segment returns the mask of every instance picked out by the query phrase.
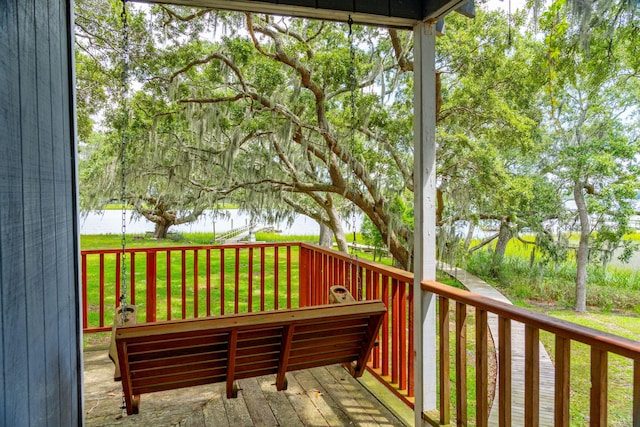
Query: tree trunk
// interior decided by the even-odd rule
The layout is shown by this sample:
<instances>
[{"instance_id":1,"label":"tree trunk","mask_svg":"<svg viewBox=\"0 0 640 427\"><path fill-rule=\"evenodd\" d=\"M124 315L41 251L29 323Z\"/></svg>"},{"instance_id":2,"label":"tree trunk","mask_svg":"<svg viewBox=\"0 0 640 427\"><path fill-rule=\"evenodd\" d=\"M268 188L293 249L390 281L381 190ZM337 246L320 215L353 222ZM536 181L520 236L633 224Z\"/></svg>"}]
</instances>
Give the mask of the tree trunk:
<instances>
[{"instance_id":1,"label":"tree trunk","mask_svg":"<svg viewBox=\"0 0 640 427\"><path fill-rule=\"evenodd\" d=\"M331 248L333 244L333 233L329 226L328 226L322 222L320 222L320 230L319 245L322 246Z\"/></svg>"},{"instance_id":2,"label":"tree trunk","mask_svg":"<svg viewBox=\"0 0 640 427\"><path fill-rule=\"evenodd\" d=\"M501 223L498 238L492 260L490 268L490 272L493 277L497 277L500 271L503 258L505 254L507 245L512 237L512 232L508 220L502 220Z\"/></svg>"},{"instance_id":3,"label":"tree trunk","mask_svg":"<svg viewBox=\"0 0 640 427\"><path fill-rule=\"evenodd\" d=\"M579 217L580 225L580 238L576 258L577 269L576 276L576 295L575 310L578 312L586 312L586 288L587 268L589 253L589 243L591 227L590 226L590 221L587 210L587 206L583 191L584 183L580 182L576 182L574 186L574 199Z\"/></svg>"},{"instance_id":4,"label":"tree trunk","mask_svg":"<svg viewBox=\"0 0 640 427\"><path fill-rule=\"evenodd\" d=\"M158 239L166 239L167 237L168 231L170 227L173 224L162 221L163 222L156 222L155 224L155 228L153 236L153 238Z\"/></svg>"},{"instance_id":5,"label":"tree trunk","mask_svg":"<svg viewBox=\"0 0 640 427\"><path fill-rule=\"evenodd\" d=\"M476 226L474 223L470 223L468 231L465 240L464 244L465 250L469 250L472 241Z\"/></svg>"},{"instance_id":6,"label":"tree trunk","mask_svg":"<svg viewBox=\"0 0 640 427\"><path fill-rule=\"evenodd\" d=\"M327 195L327 200L331 202L325 205L325 210L328 215L330 224L329 226L333 232L336 242L338 246L338 250L345 253L349 252L348 248L348 244L342 227L341 218L334 205L330 196L331 195Z\"/></svg>"}]
</instances>

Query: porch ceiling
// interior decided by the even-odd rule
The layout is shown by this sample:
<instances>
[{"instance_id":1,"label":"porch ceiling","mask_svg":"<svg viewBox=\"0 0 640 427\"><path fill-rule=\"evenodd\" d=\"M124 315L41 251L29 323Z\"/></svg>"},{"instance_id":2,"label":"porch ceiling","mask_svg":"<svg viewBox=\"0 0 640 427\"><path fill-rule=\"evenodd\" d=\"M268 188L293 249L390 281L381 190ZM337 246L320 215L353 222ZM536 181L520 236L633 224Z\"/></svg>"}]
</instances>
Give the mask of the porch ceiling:
<instances>
[{"instance_id":1,"label":"porch ceiling","mask_svg":"<svg viewBox=\"0 0 640 427\"><path fill-rule=\"evenodd\" d=\"M246 11L260 13L339 21L346 21L350 15L356 23L362 24L410 29L418 22L426 20L439 19L451 11L457 9L474 0L354 0L350 1L338 0L193 0L148 0L151 2L176 4L189 6L206 7L224 10Z\"/></svg>"}]
</instances>

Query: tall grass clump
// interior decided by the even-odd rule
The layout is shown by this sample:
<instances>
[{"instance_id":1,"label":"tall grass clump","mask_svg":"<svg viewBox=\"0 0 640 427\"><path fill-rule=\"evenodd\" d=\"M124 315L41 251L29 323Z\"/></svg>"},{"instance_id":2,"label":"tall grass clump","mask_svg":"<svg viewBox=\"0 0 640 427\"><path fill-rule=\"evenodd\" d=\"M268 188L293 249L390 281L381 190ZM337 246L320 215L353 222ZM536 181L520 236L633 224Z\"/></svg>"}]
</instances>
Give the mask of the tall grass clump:
<instances>
[{"instance_id":1,"label":"tall grass clump","mask_svg":"<svg viewBox=\"0 0 640 427\"><path fill-rule=\"evenodd\" d=\"M491 269L493 252L489 249L474 252L464 259L462 267L500 289L510 298L516 300L526 300L555 303L566 308L574 307L575 299L575 282L576 266L573 259L560 263L553 263L538 257L508 254L502 259L497 273ZM587 288L587 305L606 311L620 311L640 314L640 272L625 268L609 266L606 269L599 265L589 265L588 269Z\"/></svg>"}]
</instances>

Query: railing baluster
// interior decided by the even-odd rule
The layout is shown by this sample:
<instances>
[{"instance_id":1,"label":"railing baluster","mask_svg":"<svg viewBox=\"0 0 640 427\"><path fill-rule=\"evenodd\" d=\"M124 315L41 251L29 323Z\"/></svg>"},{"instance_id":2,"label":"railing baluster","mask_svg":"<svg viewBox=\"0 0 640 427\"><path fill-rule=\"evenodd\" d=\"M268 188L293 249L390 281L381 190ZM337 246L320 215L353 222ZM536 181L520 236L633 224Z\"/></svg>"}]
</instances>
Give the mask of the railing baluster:
<instances>
[{"instance_id":1,"label":"railing baluster","mask_svg":"<svg viewBox=\"0 0 640 427\"><path fill-rule=\"evenodd\" d=\"M157 294L156 283L156 252L153 250L147 250L146 253L146 322L155 322L156 320Z\"/></svg>"},{"instance_id":2,"label":"railing baluster","mask_svg":"<svg viewBox=\"0 0 640 427\"><path fill-rule=\"evenodd\" d=\"M288 309L292 307L291 302L292 304L291 292L292 294L291 277L291 246L287 246L286 251L286 266L287 288L287 307Z\"/></svg>"},{"instance_id":3,"label":"railing baluster","mask_svg":"<svg viewBox=\"0 0 640 427\"><path fill-rule=\"evenodd\" d=\"M485 310L476 309L476 409L477 427L488 427L488 411L489 407L488 398L488 316Z\"/></svg>"},{"instance_id":4,"label":"railing baluster","mask_svg":"<svg viewBox=\"0 0 640 427\"><path fill-rule=\"evenodd\" d=\"M279 296L279 250L278 246L274 246L274 286L273 290L274 296L274 310L278 310L279 306L278 302Z\"/></svg>"},{"instance_id":5,"label":"railing baluster","mask_svg":"<svg viewBox=\"0 0 640 427\"><path fill-rule=\"evenodd\" d=\"M220 248L220 287L219 285L220 293L220 314L224 316L225 310L225 256L224 252L225 252L224 248Z\"/></svg>"},{"instance_id":6,"label":"railing baluster","mask_svg":"<svg viewBox=\"0 0 640 427\"><path fill-rule=\"evenodd\" d=\"M399 295L397 283L397 280L393 279L391 281L391 295L392 300L391 309L391 343L390 347L392 352L391 355L391 383L399 383L399 362L398 360L400 356L399 345L399 333L400 329L399 314L400 308Z\"/></svg>"},{"instance_id":7,"label":"railing baluster","mask_svg":"<svg viewBox=\"0 0 640 427\"><path fill-rule=\"evenodd\" d=\"M372 276L373 296L374 299L380 299L381 292L380 285L380 274L376 271L374 271ZM380 368L380 361L381 345L374 347L373 354L373 367L377 369ZM382 338L379 338L379 341L382 341Z\"/></svg>"},{"instance_id":8,"label":"railing baluster","mask_svg":"<svg viewBox=\"0 0 640 427\"><path fill-rule=\"evenodd\" d=\"M409 297L408 305L409 311L408 318L409 326L408 339L409 343L408 348L408 379L409 377L407 392L408 397L413 397L415 393L414 372L414 359L413 355L415 350L414 341L414 315L413 311L414 299L413 283L407 283L406 286L408 287Z\"/></svg>"},{"instance_id":9,"label":"railing baluster","mask_svg":"<svg viewBox=\"0 0 640 427\"><path fill-rule=\"evenodd\" d=\"M634 360L633 389L633 427L640 427L640 360Z\"/></svg>"},{"instance_id":10,"label":"railing baluster","mask_svg":"<svg viewBox=\"0 0 640 427\"><path fill-rule=\"evenodd\" d=\"M247 297L248 305L248 312L252 312L253 308L252 309L253 301L253 248L250 247L248 257L248 299Z\"/></svg>"},{"instance_id":11,"label":"railing baluster","mask_svg":"<svg viewBox=\"0 0 640 427\"><path fill-rule=\"evenodd\" d=\"M261 246L260 251L260 261L261 265L260 274L260 311L265 311L265 271L266 267L265 262L265 248Z\"/></svg>"},{"instance_id":12,"label":"railing baluster","mask_svg":"<svg viewBox=\"0 0 640 427\"><path fill-rule=\"evenodd\" d=\"M456 419L458 425L467 425L468 418L467 403L467 329L467 308L466 304L456 302L456 307Z\"/></svg>"},{"instance_id":13,"label":"railing baluster","mask_svg":"<svg viewBox=\"0 0 640 427\"><path fill-rule=\"evenodd\" d=\"M525 325L525 427L533 427L539 425L539 348L540 344L539 339L539 329Z\"/></svg>"},{"instance_id":14,"label":"railing baluster","mask_svg":"<svg viewBox=\"0 0 640 427\"><path fill-rule=\"evenodd\" d=\"M135 252L130 252L130 272L129 283L130 299L129 297L130 304L135 305L136 301L135 284L135 272L136 268L135 257Z\"/></svg>"},{"instance_id":15,"label":"railing baluster","mask_svg":"<svg viewBox=\"0 0 640 427\"><path fill-rule=\"evenodd\" d=\"M105 290L105 273L104 268L105 270L104 254L100 254L99 261L99 322L99 326L104 328L104 322L105 308L104 304Z\"/></svg>"},{"instance_id":16,"label":"railing baluster","mask_svg":"<svg viewBox=\"0 0 640 427\"><path fill-rule=\"evenodd\" d=\"M593 346L591 348L591 385L590 408L590 425L600 427L607 426L607 410L608 366L608 353Z\"/></svg>"},{"instance_id":17,"label":"railing baluster","mask_svg":"<svg viewBox=\"0 0 640 427\"><path fill-rule=\"evenodd\" d=\"M87 257L86 253L81 255L82 283L82 305L83 309L82 316L83 329L88 329L88 286L87 263ZM116 305L118 304L118 300L120 292L117 285L116 296ZM116 282L118 285L119 278L118 274L116 274ZM117 269L116 273L119 271ZM116 257L117 259L120 257Z\"/></svg>"},{"instance_id":18,"label":"railing baluster","mask_svg":"<svg viewBox=\"0 0 640 427\"><path fill-rule=\"evenodd\" d=\"M193 282L194 302L193 301L194 309L194 318L199 317L199 290L198 286L199 286L198 282L199 278L199 262L198 249L194 249L193 254L193 278L194 284Z\"/></svg>"},{"instance_id":19,"label":"railing baluster","mask_svg":"<svg viewBox=\"0 0 640 427\"><path fill-rule=\"evenodd\" d=\"M389 312L387 311L384 318L382 326L382 340L381 338L382 346L382 375L385 376L389 375ZM382 285L381 294L381 298L386 307L389 307L388 277L389 276L381 275Z\"/></svg>"},{"instance_id":20,"label":"railing baluster","mask_svg":"<svg viewBox=\"0 0 640 427\"><path fill-rule=\"evenodd\" d=\"M207 248L206 253L206 317L211 316L211 250Z\"/></svg>"},{"instance_id":21,"label":"railing baluster","mask_svg":"<svg viewBox=\"0 0 640 427\"><path fill-rule=\"evenodd\" d=\"M555 341L555 400L554 427L570 426L570 414L569 410L570 396L570 363L571 357L570 348L571 340L556 334Z\"/></svg>"},{"instance_id":22,"label":"railing baluster","mask_svg":"<svg viewBox=\"0 0 640 427\"><path fill-rule=\"evenodd\" d=\"M512 415L511 411L512 405L511 399L512 393L512 349L511 322L509 318L499 317L498 330L499 339L498 352L499 357L498 361L498 365L499 413L499 426L504 427L511 426L512 420Z\"/></svg>"},{"instance_id":23,"label":"railing baluster","mask_svg":"<svg viewBox=\"0 0 640 427\"><path fill-rule=\"evenodd\" d=\"M400 282L395 278L396 284L399 288L399 306L400 310L399 315L399 372L400 376L399 381L399 386L400 390L407 390L407 360L408 356L407 349L407 309L406 288L405 283Z\"/></svg>"},{"instance_id":24,"label":"railing baluster","mask_svg":"<svg viewBox=\"0 0 640 427\"><path fill-rule=\"evenodd\" d=\"M115 301L115 305L116 309L120 304L121 286L121 255L116 253L115 260L115 272L114 270L116 286ZM86 271L85 269L84 273L83 281L86 281ZM85 268L86 269L86 265Z\"/></svg>"},{"instance_id":25,"label":"railing baluster","mask_svg":"<svg viewBox=\"0 0 640 427\"><path fill-rule=\"evenodd\" d=\"M172 288L171 269L171 250L167 250L166 255L166 278L167 300L167 320L171 320L172 316L172 311L171 292Z\"/></svg>"},{"instance_id":26,"label":"railing baluster","mask_svg":"<svg viewBox=\"0 0 640 427\"><path fill-rule=\"evenodd\" d=\"M181 249L181 285L182 315L182 319L186 319L186 285L187 287L186 280L186 251Z\"/></svg>"},{"instance_id":27,"label":"railing baluster","mask_svg":"<svg viewBox=\"0 0 640 427\"><path fill-rule=\"evenodd\" d=\"M235 269L234 274L235 272L234 285L234 313L239 313L239 308L240 278L240 248L235 248Z\"/></svg>"},{"instance_id":28,"label":"railing baluster","mask_svg":"<svg viewBox=\"0 0 640 427\"><path fill-rule=\"evenodd\" d=\"M449 337L450 333L449 326L450 315L449 308L449 299L443 297L439 297L439 329L440 333L439 360L439 370L440 400L439 404L440 420L440 425L448 425L450 422L450 352Z\"/></svg>"}]
</instances>

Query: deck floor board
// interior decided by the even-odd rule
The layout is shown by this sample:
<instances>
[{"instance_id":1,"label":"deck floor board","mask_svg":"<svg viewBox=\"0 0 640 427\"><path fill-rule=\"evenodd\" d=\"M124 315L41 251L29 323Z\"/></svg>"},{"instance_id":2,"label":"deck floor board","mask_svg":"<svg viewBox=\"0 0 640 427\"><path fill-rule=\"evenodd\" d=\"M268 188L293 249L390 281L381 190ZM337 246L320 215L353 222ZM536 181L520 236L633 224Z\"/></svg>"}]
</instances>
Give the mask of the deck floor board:
<instances>
[{"instance_id":1,"label":"deck floor board","mask_svg":"<svg viewBox=\"0 0 640 427\"><path fill-rule=\"evenodd\" d=\"M121 405L121 383L113 381L113 364L109 361L106 351L87 351L84 356L85 362L85 426L138 426L143 425L192 427L261 426L402 426L403 424L341 366L337 365L287 373L288 390L277 392L273 375L238 381L239 391L237 399L227 399L224 383L147 394L141 395L140 414L122 417Z\"/></svg>"}]
</instances>

